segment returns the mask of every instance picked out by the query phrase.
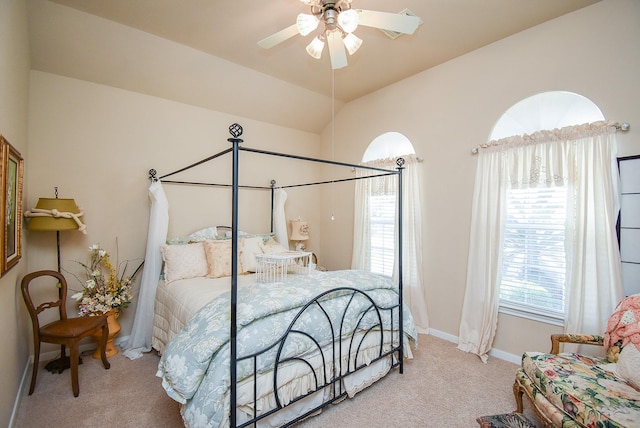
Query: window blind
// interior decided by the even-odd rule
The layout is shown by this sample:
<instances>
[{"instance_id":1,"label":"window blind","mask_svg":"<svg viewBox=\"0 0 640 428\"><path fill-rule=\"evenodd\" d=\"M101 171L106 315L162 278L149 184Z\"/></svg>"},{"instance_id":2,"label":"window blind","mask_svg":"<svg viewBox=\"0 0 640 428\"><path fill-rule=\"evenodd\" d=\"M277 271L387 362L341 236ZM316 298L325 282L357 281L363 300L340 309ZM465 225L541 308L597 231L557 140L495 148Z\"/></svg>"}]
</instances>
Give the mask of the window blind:
<instances>
[{"instance_id":1,"label":"window blind","mask_svg":"<svg viewBox=\"0 0 640 428\"><path fill-rule=\"evenodd\" d=\"M377 195L370 197L370 238L371 264L370 268L371 272L388 276L392 276L395 251L395 210L396 204L395 195Z\"/></svg>"},{"instance_id":2,"label":"window blind","mask_svg":"<svg viewBox=\"0 0 640 428\"><path fill-rule=\"evenodd\" d=\"M566 187L545 187L529 189L509 189L507 196L507 216L503 247L500 294L501 305L513 309L560 318L564 315L564 298L566 263L565 248Z\"/></svg>"}]
</instances>

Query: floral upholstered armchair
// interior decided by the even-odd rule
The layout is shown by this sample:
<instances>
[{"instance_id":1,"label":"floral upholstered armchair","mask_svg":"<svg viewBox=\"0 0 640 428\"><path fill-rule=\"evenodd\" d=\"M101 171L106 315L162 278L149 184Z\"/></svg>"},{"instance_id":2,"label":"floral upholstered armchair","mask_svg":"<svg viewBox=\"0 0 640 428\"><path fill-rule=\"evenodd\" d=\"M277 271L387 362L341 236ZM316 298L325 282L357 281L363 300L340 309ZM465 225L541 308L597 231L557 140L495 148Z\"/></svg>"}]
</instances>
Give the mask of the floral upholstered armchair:
<instances>
[{"instance_id":1,"label":"floral upholstered armchair","mask_svg":"<svg viewBox=\"0 0 640 428\"><path fill-rule=\"evenodd\" d=\"M522 366L518 369L513 387L518 411L523 412L523 393L531 400L535 412L546 427L636 427L640 427L640 294L624 299L610 318L605 336L564 334L551 336L552 346L550 353L526 352L522 357ZM562 342L604 346L607 351L607 357L596 357L573 353L558 353Z\"/></svg>"}]
</instances>

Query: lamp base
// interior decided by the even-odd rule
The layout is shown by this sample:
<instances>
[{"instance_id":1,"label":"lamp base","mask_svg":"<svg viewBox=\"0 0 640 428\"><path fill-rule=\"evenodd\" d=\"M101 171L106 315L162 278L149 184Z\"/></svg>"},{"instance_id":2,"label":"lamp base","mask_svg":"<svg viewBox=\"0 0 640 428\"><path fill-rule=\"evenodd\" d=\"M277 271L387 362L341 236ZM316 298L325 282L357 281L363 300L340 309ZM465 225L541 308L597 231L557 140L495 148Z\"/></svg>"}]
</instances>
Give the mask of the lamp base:
<instances>
[{"instance_id":1,"label":"lamp base","mask_svg":"<svg viewBox=\"0 0 640 428\"><path fill-rule=\"evenodd\" d=\"M70 368L70 356L62 356L57 359L51 361L46 364L45 367L48 372L61 374L65 369ZM82 359L80 356L78 364L82 364Z\"/></svg>"},{"instance_id":2,"label":"lamp base","mask_svg":"<svg viewBox=\"0 0 640 428\"><path fill-rule=\"evenodd\" d=\"M306 247L303 241L297 241L295 246L295 250L297 251L301 251L302 252L306 251Z\"/></svg>"}]
</instances>

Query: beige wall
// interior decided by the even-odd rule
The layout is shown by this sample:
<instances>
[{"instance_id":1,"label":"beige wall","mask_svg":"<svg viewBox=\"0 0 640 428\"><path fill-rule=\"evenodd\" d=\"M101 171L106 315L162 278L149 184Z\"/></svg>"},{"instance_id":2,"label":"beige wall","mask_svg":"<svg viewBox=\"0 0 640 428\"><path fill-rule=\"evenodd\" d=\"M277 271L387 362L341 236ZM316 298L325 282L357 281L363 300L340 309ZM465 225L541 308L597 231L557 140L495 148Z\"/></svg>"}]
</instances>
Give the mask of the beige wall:
<instances>
[{"instance_id":1,"label":"beige wall","mask_svg":"<svg viewBox=\"0 0 640 428\"><path fill-rule=\"evenodd\" d=\"M27 19L25 2L21 0L0 0L0 101L0 132L25 158L27 151L27 119L29 84L29 58L27 28ZM28 316L20 294L18 281L26 271L27 262L26 251L21 261L0 279L0 325L2 340L0 354L0 426L8 426L19 386L29 355L29 342L25 339L29 332Z\"/></svg>"},{"instance_id":2,"label":"beige wall","mask_svg":"<svg viewBox=\"0 0 640 428\"><path fill-rule=\"evenodd\" d=\"M227 126L236 121L245 127L245 146L358 163L367 144L382 132L397 131L406 135L424 160L424 256L425 286L432 328L452 337L457 336L465 284L471 202L475 169L471 148L485 141L498 117L515 102L540 91L567 90L585 95L599 105L608 118L632 123L631 132L619 135L620 155L640 154L640 87L636 73L640 66L640 3L634 0L607 0L524 32L454 60L348 104L337 114L335 143L331 143L329 124L321 136L110 87L35 71L30 74L24 1L0 0L0 131L22 152L26 159L25 208L31 208L40 196L52 196L56 185L61 197L74 197L84 210L89 234L62 233L62 265L71 272L77 267L72 260L85 260L87 246L97 242L114 252L117 237L121 259L143 257L148 213L147 170L154 167L161 175L227 147ZM17 280L27 271L55 267L55 236L25 232L25 259L0 280L0 320L5 345L0 356L2 391L0 395L0 425L7 424L30 351L29 326L17 288ZM318 253L321 264L334 269L350 266L353 213L353 186L335 184L312 189L289 189L287 216L307 219L313 231L309 247ZM166 190L177 215L172 217L170 234L183 234L197 228L229 222L225 192L202 195L195 190ZM241 178L252 184L267 184L273 177L280 185L318 176L318 167L249 155L242 163ZM550 326L503 315L500 320L495 347L516 355L527 349L547 349ZM240 228L258 232L267 227L262 210L266 196L243 193ZM206 171L207 178L227 177L229 167L216 163ZM130 331L134 309L128 309L122 317L123 337ZM325 173L335 179L352 173L332 169ZM255 174L266 164L271 169L267 176Z\"/></svg>"},{"instance_id":3,"label":"beige wall","mask_svg":"<svg viewBox=\"0 0 640 428\"><path fill-rule=\"evenodd\" d=\"M318 157L319 136L114 88L40 72L32 71L31 76L28 177L31 185L25 197L26 207L33 207L39 197L53 197L57 185L60 197L72 197L84 211L88 233L66 232L61 234L62 269L67 272L71 288L79 289L81 284L70 275L82 273L76 261L86 261L88 246L98 242L115 257L117 237L120 260L143 259L145 250L149 208L147 193L149 168L155 168L161 176L230 147L228 126L237 121L244 127L243 146ZM170 236L185 235L204 227L231 224L230 193L227 189L190 187L166 184L165 188L170 205ZM240 183L248 185L269 186L271 178L283 185L300 179L314 181L317 168L293 169L287 161L241 152ZM269 232L270 191L247 191L240 193L240 228L249 232ZM55 235L28 231L29 270L55 268ZM217 183L231 183L231 156L227 155L196 168L195 172L171 177L176 180L189 179ZM290 191L286 207L289 217L301 216L314 225L318 222L311 203L320 190ZM120 336L129 335L136 303L119 318L123 328ZM74 303L69 302L70 310L75 311Z\"/></svg>"},{"instance_id":4,"label":"beige wall","mask_svg":"<svg viewBox=\"0 0 640 428\"><path fill-rule=\"evenodd\" d=\"M472 197L476 160L471 154L471 148L487 140L494 124L503 112L518 101L536 93L553 90L573 91L591 99L601 108L606 118L631 123L631 132L619 135L619 155L640 154L640 82L638 76L640 64L640 2L633 0L605 0L599 3L510 37L395 84L346 105L336 117L334 150L337 160L359 161L367 145L380 133L397 130L408 137L424 161L423 237L425 285L431 327L452 337L457 336L465 287ZM548 349L549 333L557 331L553 326L501 315L494 347L519 356L525 349ZM326 264L335 267L349 267L351 245L332 246L336 242L342 243L352 221L352 187L333 196L348 203L341 205L340 219L333 222L323 215L323 253L327 257ZM323 133L323 153L328 157L332 150L329 130ZM324 200L329 201L330 193L325 191Z\"/></svg>"},{"instance_id":5,"label":"beige wall","mask_svg":"<svg viewBox=\"0 0 640 428\"><path fill-rule=\"evenodd\" d=\"M319 156L320 135L291 129L133 92L36 71L28 72L28 63L23 66L25 89L22 100L17 99L12 114L22 111L23 117L14 119L25 128L15 132L23 141L26 164L26 181L33 184L25 188L24 209L32 208L40 197L54 197L57 186L60 198L73 197L83 210L88 233L61 232L61 264L72 289L79 289L80 283L72 276L82 274L77 261L87 262L88 246L97 242L115 255L117 238L119 260L144 258L149 209L148 193L148 169L155 168L161 176L230 147L228 127L236 121L244 127L243 146L313 157ZM10 292L1 300L11 308L0 313L14 347L6 347L16 354L7 362L2 354L2 376L12 376L3 385L14 385L2 390L8 396L2 400L2 415L8 422L19 383L31 352L29 322L20 297L4 281L14 284L27 271L56 268L55 234L33 232L25 230L25 253L30 256L2 280L1 293ZM165 185L171 208L169 235L186 234L203 227L230 224L230 191L210 187L203 191L186 186ZM292 167L291 161L241 152L240 183L268 187L272 178L280 185L317 180L318 166ZM267 232L269 228L270 191L245 190L240 195L240 228L249 232ZM290 189L286 207L288 218L303 217L313 226L320 222L311 202L319 197L319 190ZM197 179L208 182L231 183L230 155L200 166L192 173L171 177L177 179ZM136 301L134 296L134 304L121 315L121 339L126 338L132 327ZM309 241L309 247L320 244L318 236ZM71 313L77 311L74 302L70 301L67 306ZM57 348L45 345L42 352L55 352ZM27 99L29 146L26 150L27 120ZM27 90L30 83L30 98Z\"/></svg>"}]
</instances>

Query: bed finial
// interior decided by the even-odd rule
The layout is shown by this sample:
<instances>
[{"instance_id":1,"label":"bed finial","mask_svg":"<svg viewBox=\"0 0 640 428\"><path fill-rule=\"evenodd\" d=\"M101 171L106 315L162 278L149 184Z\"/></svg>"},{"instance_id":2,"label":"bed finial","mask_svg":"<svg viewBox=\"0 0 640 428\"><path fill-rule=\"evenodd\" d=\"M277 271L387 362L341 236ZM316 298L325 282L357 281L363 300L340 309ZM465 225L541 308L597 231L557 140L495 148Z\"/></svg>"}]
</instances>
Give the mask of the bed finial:
<instances>
[{"instance_id":1,"label":"bed finial","mask_svg":"<svg viewBox=\"0 0 640 428\"><path fill-rule=\"evenodd\" d=\"M229 126L229 132L232 136L234 138L229 138L228 141L231 142L243 142L243 140L239 138L243 133L243 129L242 126L237 123L235 123Z\"/></svg>"},{"instance_id":2,"label":"bed finial","mask_svg":"<svg viewBox=\"0 0 640 428\"><path fill-rule=\"evenodd\" d=\"M275 188L276 182L276 180L272 179L270 183L272 188Z\"/></svg>"},{"instance_id":3,"label":"bed finial","mask_svg":"<svg viewBox=\"0 0 640 428\"><path fill-rule=\"evenodd\" d=\"M149 177L151 180L152 181L158 181L158 178L156 177L157 171L154 169L150 169L149 172Z\"/></svg>"},{"instance_id":4,"label":"bed finial","mask_svg":"<svg viewBox=\"0 0 640 428\"><path fill-rule=\"evenodd\" d=\"M405 162L404 158L401 157L396 160L396 164L398 168L403 168Z\"/></svg>"}]
</instances>

